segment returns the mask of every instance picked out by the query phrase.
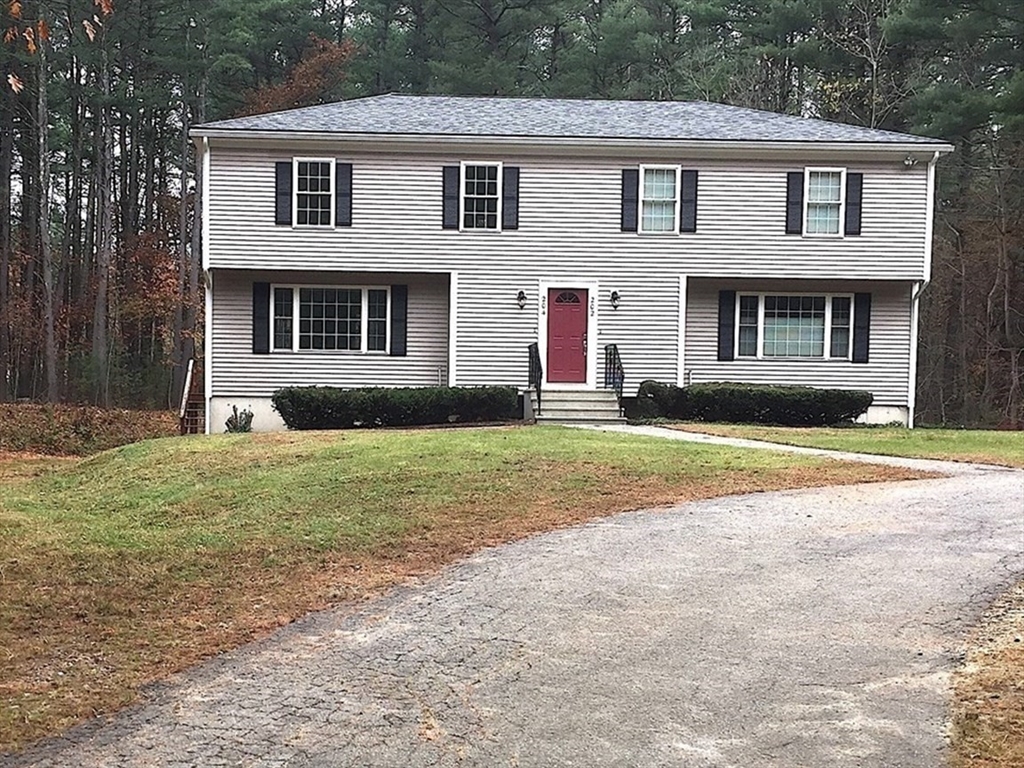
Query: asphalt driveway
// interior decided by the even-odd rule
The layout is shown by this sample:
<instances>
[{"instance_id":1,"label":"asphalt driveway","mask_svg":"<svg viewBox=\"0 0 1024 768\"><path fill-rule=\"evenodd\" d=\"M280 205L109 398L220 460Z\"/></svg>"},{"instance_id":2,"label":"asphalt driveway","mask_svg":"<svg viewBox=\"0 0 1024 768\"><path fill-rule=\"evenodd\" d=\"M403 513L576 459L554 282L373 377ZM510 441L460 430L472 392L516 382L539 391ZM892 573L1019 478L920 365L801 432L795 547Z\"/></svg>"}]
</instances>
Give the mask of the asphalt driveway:
<instances>
[{"instance_id":1,"label":"asphalt driveway","mask_svg":"<svg viewBox=\"0 0 1024 768\"><path fill-rule=\"evenodd\" d=\"M212 661L150 691L144 702L108 721L87 724L18 756L0 758L0 766L496 766L626 766L858 768L934 768L942 763L947 686L965 630L995 594L1024 572L1024 472L964 468L955 476L932 480L730 497L623 515L482 552L441 575L357 608L314 614L265 640Z\"/></svg>"}]
</instances>

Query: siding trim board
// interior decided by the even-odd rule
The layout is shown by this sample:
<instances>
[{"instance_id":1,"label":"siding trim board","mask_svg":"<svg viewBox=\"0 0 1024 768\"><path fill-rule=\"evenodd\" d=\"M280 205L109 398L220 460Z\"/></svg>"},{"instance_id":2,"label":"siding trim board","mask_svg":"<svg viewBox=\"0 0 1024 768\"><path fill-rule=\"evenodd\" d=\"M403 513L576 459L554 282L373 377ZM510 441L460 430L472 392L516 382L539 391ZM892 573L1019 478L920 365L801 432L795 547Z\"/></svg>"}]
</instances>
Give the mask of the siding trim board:
<instances>
[{"instance_id":1,"label":"siding trim board","mask_svg":"<svg viewBox=\"0 0 1024 768\"><path fill-rule=\"evenodd\" d=\"M449 277L448 337L448 385L452 387L458 386L458 348L459 324L458 316L459 272L452 272Z\"/></svg>"},{"instance_id":2,"label":"siding trim board","mask_svg":"<svg viewBox=\"0 0 1024 768\"><path fill-rule=\"evenodd\" d=\"M686 330L687 290L688 275L679 275L678 321L677 354L677 386L686 386L686 357L685 352Z\"/></svg>"}]
</instances>

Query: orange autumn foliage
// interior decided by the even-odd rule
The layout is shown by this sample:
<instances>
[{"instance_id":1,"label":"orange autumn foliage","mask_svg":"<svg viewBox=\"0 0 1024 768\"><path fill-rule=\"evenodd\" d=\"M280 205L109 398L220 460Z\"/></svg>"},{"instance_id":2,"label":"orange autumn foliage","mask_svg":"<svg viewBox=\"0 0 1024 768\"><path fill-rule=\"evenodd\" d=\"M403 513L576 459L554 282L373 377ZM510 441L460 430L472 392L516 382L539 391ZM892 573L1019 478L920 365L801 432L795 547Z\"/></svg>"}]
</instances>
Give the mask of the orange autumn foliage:
<instances>
[{"instance_id":1,"label":"orange autumn foliage","mask_svg":"<svg viewBox=\"0 0 1024 768\"><path fill-rule=\"evenodd\" d=\"M238 114L251 115L313 105L338 97L336 91L346 77L346 66L356 51L356 46L348 40L338 43L310 34L308 46L301 60L288 74L284 82L245 93L245 102Z\"/></svg>"}]
</instances>

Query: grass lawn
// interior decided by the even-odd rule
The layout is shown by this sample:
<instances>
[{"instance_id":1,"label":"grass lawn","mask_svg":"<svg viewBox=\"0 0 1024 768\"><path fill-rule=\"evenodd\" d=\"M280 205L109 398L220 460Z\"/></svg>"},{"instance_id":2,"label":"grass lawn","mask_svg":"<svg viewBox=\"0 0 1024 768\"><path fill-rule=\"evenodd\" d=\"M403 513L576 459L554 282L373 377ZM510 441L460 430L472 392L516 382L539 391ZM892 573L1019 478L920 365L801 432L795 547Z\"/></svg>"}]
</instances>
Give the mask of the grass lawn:
<instances>
[{"instance_id":1,"label":"grass lawn","mask_svg":"<svg viewBox=\"0 0 1024 768\"><path fill-rule=\"evenodd\" d=\"M796 428L738 425L689 423L670 425L676 428L725 436L769 441L801 446L876 454L984 463L1024 468L1024 432L985 430L913 429L882 427L812 428Z\"/></svg>"},{"instance_id":2,"label":"grass lawn","mask_svg":"<svg viewBox=\"0 0 1024 768\"><path fill-rule=\"evenodd\" d=\"M618 511L727 494L921 476L901 469L552 427L371 432L295 433L161 439L130 445L84 459L6 458L0 465L0 750L8 750L133 700L140 686L267 632L311 610L373 594L412 575L427 573L476 549Z\"/></svg>"}]
</instances>

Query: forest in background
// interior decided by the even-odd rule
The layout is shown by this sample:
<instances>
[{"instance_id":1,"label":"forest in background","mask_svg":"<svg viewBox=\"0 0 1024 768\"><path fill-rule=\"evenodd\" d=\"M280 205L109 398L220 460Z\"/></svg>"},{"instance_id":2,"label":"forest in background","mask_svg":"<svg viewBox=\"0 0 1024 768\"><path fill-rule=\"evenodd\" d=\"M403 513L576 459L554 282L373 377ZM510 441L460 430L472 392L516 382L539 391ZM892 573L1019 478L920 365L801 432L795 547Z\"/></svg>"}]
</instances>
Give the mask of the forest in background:
<instances>
[{"instance_id":1,"label":"forest in background","mask_svg":"<svg viewBox=\"0 0 1024 768\"><path fill-rule=\"evenodd\" d=\"M472 95L707 100L939 137L957 148L939 163L933 278L922 302L918 408L919 423L1020 426L1024 420L1024 7L1018 0L607 0L0 0L0 400L26 399L161 408L177 406L186 362L202 350L202 281L195 157L187 131L201 121L389 92Z\"/></svg>"}]
</instances>

